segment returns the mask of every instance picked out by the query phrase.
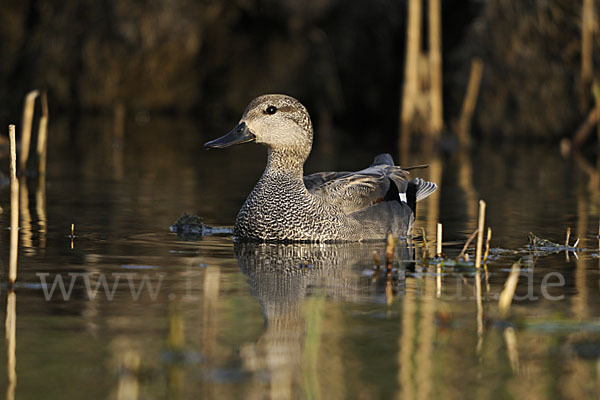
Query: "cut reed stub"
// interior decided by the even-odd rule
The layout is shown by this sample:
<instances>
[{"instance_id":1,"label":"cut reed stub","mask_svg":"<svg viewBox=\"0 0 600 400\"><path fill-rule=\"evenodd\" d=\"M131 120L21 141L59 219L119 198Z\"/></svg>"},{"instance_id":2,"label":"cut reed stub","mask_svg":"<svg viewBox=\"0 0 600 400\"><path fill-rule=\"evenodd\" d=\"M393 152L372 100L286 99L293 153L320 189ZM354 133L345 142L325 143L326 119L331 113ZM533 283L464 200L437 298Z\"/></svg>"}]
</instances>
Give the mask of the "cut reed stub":
<instances>
[{"instance_id":1,"label":"cut reed stub","mask_svg":"<svg viewBox=\"0 0 600 400\"><path fill-rule=\"evenodd\" d=\"M486 242L485 252L483 258L483 263L486 264L489 256L490 248L490 244L492 236L492 231L491 227L488 227L487 231Z\"/></svg>"},{"instance_id":2,"label":"cut reed stub","mask_svg":"<svg viewBox=\"0 0 600 400\"><path fill-rule=\"evenodd\" d=\"M10 177L11 199L11 221L10 242L9 265L9 271L8 280L11 287L13 286L17 278L18 237L19 226L19 182L16 175L16 149L15 126L10 124L9 129L10 153Z\"/></svg>"},{"instance_id":3,"label":"cut reed stub","mask_svg":"<svg viewBox=\"0 0 600 400\"><path fill-rule=\"evenodd\" d=\"M485 217L486 203L484 200L479 200L479 210L478 229L477 238L476 253L475 266L477 270L481 267L481 263L483 242L483 237L485 221Z\"/></svg>"},{"instance_id":4,"label":"cut reed stub","mask_svg":"<svg viewBox=\"0 0 600 400\"><path fill-rule=\"evenodd\" d=\"M436 252L436 256L439 258L443 257L442 256L442 224L438 222L437 227L437 235Z\"/></svg>"}]
</instances>

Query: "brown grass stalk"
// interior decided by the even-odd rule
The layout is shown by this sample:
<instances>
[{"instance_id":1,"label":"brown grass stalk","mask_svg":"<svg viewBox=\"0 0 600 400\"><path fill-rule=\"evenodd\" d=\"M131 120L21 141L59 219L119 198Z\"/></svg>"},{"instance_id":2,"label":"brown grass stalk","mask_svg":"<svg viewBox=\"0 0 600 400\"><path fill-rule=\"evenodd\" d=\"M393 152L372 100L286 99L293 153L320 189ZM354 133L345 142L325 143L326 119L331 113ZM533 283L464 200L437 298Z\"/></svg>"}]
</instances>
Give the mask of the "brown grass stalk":
<instances>
[{"instance_id":1,"label":"brown grass stalk","mask_svg":"<svg viewBox=\"0 0 600 400\"><path fill-rule=\"evenodd\" d=\"M16 280L17 276L18 237L19 215L19 182L16 173L16 142L15 125L9 125L10 157L10 177L11 199L11 220L10 243L9 268L9 284L12 288Z\"/></svg>"},{"instance_id":2,"label":"brown grass stalk","mask_svg":"<svg viewBox=\"0 0 600 400\"><path fill-rule=\"evenodd\" d=\"M19 171L23 173L26 169L26 165L28 160L31 138L31 134L35 104L35 99L39 94L39 90L33 90L27 94L25 100L22 120L21 141L21 150L19 158Z\"/></svg>"},{"instance_id":3,"label":"brown grass stalk","mask_svg":"<svg viewBox=\"0 0 600 400\"><path fill-rule=\"evenodd\" d=\"M478 58L473 58L471 65L471 69L466 94L463 103L462 110L457 129L458 141L462 147L466 147L470 145L470 133L471 123L478 97L483 71L483 62Z\"/></svg>"},{"instance_id":4,"label":"brown grass stalk","mask_svg":"<svg viewBox=\"0 0 600 400\"><path fill-rule=\"evenodd\" d=\"M478 234L478 230L475 230L470 236L467 240L463 248L459 254L456 259L457 263L461 258L465 257L468 247L473 240L476 236Z\"/></svg>"},{"instance_id":5,"label":"brown grass stalk","mask_svg":"<svg viewBox=\"0 0 600 400\"><path fill-rule=\"evenodd\" d=\"M485 222L485 214L486 204L484 200L479 200L479 210L478 229L476 251L476 257L475 264L477 270L481 267L481 263L483 240L483 234Z\"/></svg>"},{"instance_id":6,"label":"brown grass stalk","mask_svg":"<svg viewBox=\"0 0 600 400\"><path fill-rule=\"evenodd\" d=\"M443 256L442 255L442 225L443 224L439 223L437 225L437 235L436 254L439 257Z\"/></svg>"}]
</instances>

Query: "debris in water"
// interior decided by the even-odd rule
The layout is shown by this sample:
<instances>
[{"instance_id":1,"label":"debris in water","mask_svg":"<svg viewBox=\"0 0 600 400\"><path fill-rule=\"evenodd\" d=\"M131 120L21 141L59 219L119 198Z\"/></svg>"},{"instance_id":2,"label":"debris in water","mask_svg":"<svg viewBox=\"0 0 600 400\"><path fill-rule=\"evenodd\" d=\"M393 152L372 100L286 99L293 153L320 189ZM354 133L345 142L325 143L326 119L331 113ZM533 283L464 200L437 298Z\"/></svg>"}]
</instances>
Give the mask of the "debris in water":
<instances>
[{"instance_id":1,"label":"debris in water","mask_svg":"<svg viewBox=\"0 0 600 400\"><path fill-rule=\"evenodd\" d=\"M540 238L529 232L529 249L534 251L537 255L545 255L553 253L558 253L564 251L571 252L575 253L582 250L576 246L580 243L578 239L574 246L564 245L558 244L545 239Z\"/></svg>"},{"instance_id":2,"label":"debris in water","mask_svg":"<svg viewBox=\"0 0 600 400\"><path fill-rule=\"evenodd\" d=\"M185 213L169 228L170 232L176 233L179 237L185 240L199 240L202 236L213 235L233 235L233 229L228 227L219 228L217 227L211 227L203 223L201 218L195 215L190 215Z\"/></svg>"}]
</instances>

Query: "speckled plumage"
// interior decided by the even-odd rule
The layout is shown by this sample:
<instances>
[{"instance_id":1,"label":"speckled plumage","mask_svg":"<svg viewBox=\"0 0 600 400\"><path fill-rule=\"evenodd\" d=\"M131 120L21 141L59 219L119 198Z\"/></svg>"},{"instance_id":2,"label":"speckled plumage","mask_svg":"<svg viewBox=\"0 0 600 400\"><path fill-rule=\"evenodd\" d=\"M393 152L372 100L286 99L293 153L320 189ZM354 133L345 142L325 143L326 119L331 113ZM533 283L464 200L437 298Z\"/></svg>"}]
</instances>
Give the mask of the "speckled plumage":
<instances>
[{"instance_id":1,"label":"speckled plumage","mask_svg":"<svg viewBox=\"0 0 600 400\"><path fill-rule=\"evenodd\" d=\"M400 200L399 193L406 193L412 183L414 200L426 197L436 189L435 184L419 180L408 181L407 172L394 165L390 155L379 155L371 167L355 173L321 173L303 177L303 167L312 147L313 129L309 115L305 107L294 98L283 95L264 95L253 100L246 109L237 128L226 136L206 144L208 148L218 148L253 140L268 147L268 160L266 169L239 212L234 229L235 234L238 238L263 241L355 241L384 239L389 232L399 237L410 234L414 220L414 212L407 202Z\"/></svg>"}]
</instances>

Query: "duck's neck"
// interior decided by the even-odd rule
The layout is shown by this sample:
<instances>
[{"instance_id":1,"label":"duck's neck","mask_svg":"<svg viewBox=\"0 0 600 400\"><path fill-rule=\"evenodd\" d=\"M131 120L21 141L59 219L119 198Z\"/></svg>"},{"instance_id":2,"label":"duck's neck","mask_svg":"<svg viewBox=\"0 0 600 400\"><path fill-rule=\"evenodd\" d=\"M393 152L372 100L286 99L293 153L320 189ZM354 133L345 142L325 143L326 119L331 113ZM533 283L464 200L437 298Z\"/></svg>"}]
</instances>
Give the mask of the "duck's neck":
<instances>
[{"instance_id":1,"label":"duck's neck","mask_svg":"<svg viewBox=\"0 0 600 400\"><path fill-rule=\"evenodd\" d=\"M303 166L306 159L306 155L303 155L293 149L270 149L268 151L268 161L264 175L275 174L279 174L283 173L302 180L303 174Z\"/></svg>"}]
</instances>

